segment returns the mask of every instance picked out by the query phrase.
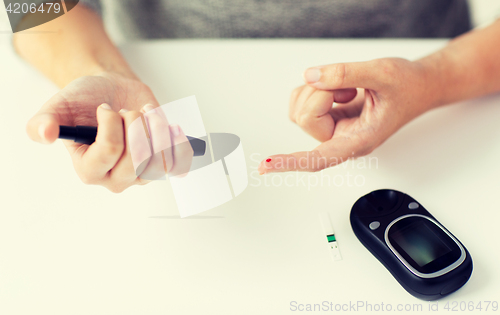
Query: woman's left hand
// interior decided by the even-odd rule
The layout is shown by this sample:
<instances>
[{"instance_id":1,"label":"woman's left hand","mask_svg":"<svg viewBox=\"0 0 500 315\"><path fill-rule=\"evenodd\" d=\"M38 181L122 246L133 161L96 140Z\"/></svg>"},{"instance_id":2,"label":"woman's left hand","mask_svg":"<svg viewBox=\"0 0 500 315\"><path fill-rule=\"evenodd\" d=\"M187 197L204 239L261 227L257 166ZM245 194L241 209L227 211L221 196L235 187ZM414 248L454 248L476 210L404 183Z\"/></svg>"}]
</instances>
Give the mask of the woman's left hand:
<instances>
[{"instance_id":1,"label":"woman's left hand","mask_svg":"<svg viewBox=\"0 0 500 315\"><path fill-rule=\"evenodd\" d=\"M418 61L413 62L398 58L386 58L364 62L335 64L307 69L304 75L306 85L296 88L291 95L289 117L305 131L322 143L313 150L270 156L261 162L258 169L260 174L275 172L300 171L318 171L341 163L351 157L360 157L370 153L406 123L435 106L434 91L440 88L431 84L424 66Z\"/></svg>"}]
</instances>

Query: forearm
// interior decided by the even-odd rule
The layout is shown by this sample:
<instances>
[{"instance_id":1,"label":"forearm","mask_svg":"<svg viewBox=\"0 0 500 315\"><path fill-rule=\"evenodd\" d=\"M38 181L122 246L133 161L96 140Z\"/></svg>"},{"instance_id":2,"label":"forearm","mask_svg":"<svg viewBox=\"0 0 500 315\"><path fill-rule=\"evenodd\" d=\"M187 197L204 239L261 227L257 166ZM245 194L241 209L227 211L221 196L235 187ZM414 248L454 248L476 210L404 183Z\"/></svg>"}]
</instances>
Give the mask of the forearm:
<instances>
[{"instance_id":1,"label":"forearm","mask_svg":"<svg viewBox=\"0 0 500 315\"><path fill-rule=\"evenodd\" d=\"M14 33L14 45L18 54L37 68L61 88L78 77L97 74L107 71L115 72L128 77L135 77L124 58L108 37L99 16L82 5L78 5L68 13L51 21L31 29L27 32ZM21 23L31 19L36 19L37 15L27 15Z\"/></svg>"},{"instance_id":2,"label":"forearm","mask_svg":"<svg viewBox=\"0 0 500 315\"><path fill-rule=\"evenodd\" d=\"M454 39L444 49L417 61L424 66L428 84L429 93L431 93L433 102L430 106L435 107L500 91L500 19L486 28L472 31Z\"/></svg>"}]
</instances>

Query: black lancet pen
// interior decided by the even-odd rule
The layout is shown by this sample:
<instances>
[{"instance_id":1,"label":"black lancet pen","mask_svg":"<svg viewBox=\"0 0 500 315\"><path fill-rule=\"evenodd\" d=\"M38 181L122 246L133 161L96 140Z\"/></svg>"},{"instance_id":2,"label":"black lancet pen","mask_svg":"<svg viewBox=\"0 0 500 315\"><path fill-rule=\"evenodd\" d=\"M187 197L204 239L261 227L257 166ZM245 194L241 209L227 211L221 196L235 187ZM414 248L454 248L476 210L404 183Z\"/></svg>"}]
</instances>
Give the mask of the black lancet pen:
<instances>
[{"instance_id":1,"label":"black lancet pen","mask_svg":"<svg viewBox=\"0 0 500 315\"><path fill-rule=\"evenodd\" d=\"M71 140L79 143L86 144L92 144L95 140L97 133L97 127L91 126L65 126L61 125L59 128L59 137L57 138ZM194 156L204 156L206 149L206 142L201 139L188 136L187 137L194 152Z\"/></svg>"}]
</instances>

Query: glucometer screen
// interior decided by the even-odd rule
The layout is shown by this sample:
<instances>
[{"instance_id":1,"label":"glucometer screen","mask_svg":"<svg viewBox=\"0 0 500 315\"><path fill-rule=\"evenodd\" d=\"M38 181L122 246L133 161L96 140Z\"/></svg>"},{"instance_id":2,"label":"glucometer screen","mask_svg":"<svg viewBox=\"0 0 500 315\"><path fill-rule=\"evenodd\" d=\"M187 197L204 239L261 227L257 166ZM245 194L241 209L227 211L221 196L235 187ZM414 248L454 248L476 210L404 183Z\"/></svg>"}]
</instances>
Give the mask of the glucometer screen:
<instances>
[{"instance_id":1,"label":"glucometer screen","mask_svg":"<svg viewBox=\"0 0 500 315\"><path fill-rule=\"evenodd\" d=\"M452 250L446 243L439 238L429 225L430 224L434 224L426 220L420 220L410 224L398 231L392 234L392 239L421 267L448 253Z\"/></svg>"},{"instance_id":2,"label":"glucometer screen","mask_svg":"<svg viewBox=\"0 0 500 315\"><path fill-rule=\"evenodd\" d=\"M447 267L460 258L461 251L457 244L442 228L425 218L416 216L402 219L395 223L388 231L389 242L399 254L403 258L416 270L423 273L432 273Z\"/></svg>"}]
</instances>

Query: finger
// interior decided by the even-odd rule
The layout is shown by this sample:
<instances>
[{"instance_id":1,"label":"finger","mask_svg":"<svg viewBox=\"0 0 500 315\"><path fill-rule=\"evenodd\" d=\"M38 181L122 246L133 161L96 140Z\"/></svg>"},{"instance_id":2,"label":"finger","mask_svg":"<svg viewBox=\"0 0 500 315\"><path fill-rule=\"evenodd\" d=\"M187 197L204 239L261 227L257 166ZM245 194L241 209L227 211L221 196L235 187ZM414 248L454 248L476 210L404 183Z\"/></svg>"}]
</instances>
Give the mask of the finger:
<instances>
[{"instance_id":1,"label":"finger","mask_svg":"<svg viewBox=\"0 0 500 315\"><path fill-rule=\"evenodd\" d=\"M303 86L298 87L293 90L290 96L289 107L289 118L292 122L296 122L295 121L296 110L299 104L298 102L298 98L302 95L302 92L305 87L309 87L307 85L303 85Z\"/></svg>"},{"instance_id":2,"label":"finger","mask_svg":"<svg viewBox=\"0 0 500 315\"><path fill-rule=\"evenodd\" d=\"M258 167L259 174L279 172L299 171L314 172L330 167L337 165L346 161L351 157L356 157L356 151L353 151L353 140L343 137L339 137L323 143L312 151L305 151L288 154L281 154L269 156L268 158L260 163Z\"/></svg>"},{"instance_id":3,"label":"finger","mask_svg":"<svg viewBox=\"0 0 500 315\"><path fill-rule=\"evenodd\" d=\"M112 191L119 192L134 184L138 183L138 176L134 168L134 164L132 160L131 147L130 142L137 139L130 130L134 130L130 126L137 120L141 121L142 114L138 111L130 111L123 109L119 112L123 118L124 134L124 146L123 154L120 159L114 167L109 173L110 180L113 184L113 187L109 187ZM142 160L149 158L151 151L149 146L149 142L146 141L142 143L143 147L139 150L140 143L135 144L134 149L143 151L147 157ZM139 131L144 133L144 128Z\"/></svg>"},{"instance_id":4,"label":"finger","mask_svg":"<svg viewBox=\"0 0 500 315\"><path fill-rule=\"evenodd\" d=\"M58 138L59 134L59 122L58 115L54 113L49 112L41 111L31 118L28 122L26 128L27 133L29 137L33 140L37 142L46 144L54 142Z\"/></svg>"},{"instance_id":5,"label":"finger","mask_svg":"<svg viewBox=\"0 0 500 315\"><path fill-rule=\"evenodd\" d=\"M101 183L106 179L108 172L116 165L123 153L124 147L123 122L121 116L112 110L108 104L103 104L97 108L97 115L98 129L95 142L91 146L82 145L80 150L73 152L72 157L75 164L75 168L83 181L89 184Z\"/></svg>"},{"instance_id":6,"label":"finger","mask_svg":"<svg viewBox=\"0 0 500 315\"><path fill-rule=\"evenodd\" d=\"M28 122L26 126L26 130L29 137L36 142L45 143L52 143L59 137L59 125L74 125L73 116L68 107L67 100L58 93L48 100L42 107Z\"/></svg>"},{"instance_id":7,"label":"finger","mask_svg":"<svg viewBox=\"0 0 500 315\"><path fill-rule=\"evenodd\" d=\"M338 103L347 103L355 99L357 94L357 89L344 89L332 91L333 92L314 89L314 92L309 95L307 100L304 102L304 106L300 107L300 109L296 110L302 113L308 112L318 116L323 115L329 112L332 108L333 102ZM324 100L327 102L320 102Z\"/></svg>"},{"instance_id":8,"label":"finger","mask_svg":"<svg viewBox=\"0 0 500 315\"><path fill-rule=\"evenodd\" d=\"M361 88L357 88L356 91L355 97L352 99L346 102L341 102L336 99L335 102L339 105L346 105L363 103L365 98L365 89Z\"/></svg>"},{"instance_id":9,"label":"finger","mask_svg":"<svg viewBox=\"0 0 500 315\"><path fill-rule=\"evenodd\" d=\"M149 104L144 106L143 110L145 112L144 117L147 123L149 130L153 154L149 163L144 171L140 176L142 179L153 180L159 179L165 176L173 166L173 161L172 144L170 134L169 124L163 112L160 108L155 108L153 105Z\"/></svg>"},{"instance_id":10,"label":"finger","mask_svg":"<svg viewBox=\"0 0 500 315\"><path fill-rule=\"evenodd\" d=\"M292 96L290 100L290 114L292 115L296 115L297 111L302 107L306 100L317 90L309 86L305 85L300 87L293 91ZM294 121L294 119L291 120Z\"/></svg>"},{"instance_id":11,"label":"finger","mask_svg":"<svg viewBox=\"0 0 500 315\"><path fill-rule=\"evenodd\" d=\"M297 111L295 121L303 130L319 141L326 141L332 137L335 125L335 122L329 112L333 105L334 93L327 91L315 90L315 91L304 104Z\"/></svg>"},{"instance_id":12,"label":"finger","mask_svg":"<svg viewBox=\"0 0 500 315\"><path fill-rule=\"evenodd\" d=\"M170 129L172 137L173 147L173 151L174 163L172 169L170 170L169 175L182 177L186 176L190 169L194 153L193 149L190 144L186 136L182 130L179 125L171 125Z\"/></svg>"},{"instance_id":13,"label":"finger","mask_svg":"<svg viewBox=\"0 0 500 315\"><path fill-rule=\"evenodd\" d=\"M318 151L304 151L302 152L297 152L289 154L281 154L269 156L268 158L260 163L258 167L259 174L263 174L279 172L300 171L305 171L312 172L321 170L327 167L327 159L321 156Z\"/></svg>"},{"instance_id":14,"label":"finger","mask_svg":"<svg viewBox=\"0 0 500 315\"><path fill-rule=\"evenodd\" d=\"M357 91L356 96L351 100L346 103L335 102L332 108L329 112L333 119L333 120L337 122L343 119L348 118L359 117L363 109L365 101L365 96L364 89L358 89L361 91Z\"/></svg>"},{"instance_id":15,"label":"finger","mask_svg":"<svg viewBox=\"0 0 500 315\"><path fill-rule=\"evenodd\" d=\"M310 68L305 71L303 76L307 84L318 89L327 90L333 90L351 88L368 88L376 90L380 88L381 84L379 77L379 73L384 70L376 67L376 62L372 61L366 62L342 63Z\"/></svg>"},{"instance_id":16,"label":"finger","mask_svg":"<svg viewBox=\"0 0 500 315\"><path fill-rule=\"evenodd\" d=\"M152 150L149 128L146 120L142 114L144 112L141 110L140 115L136 118L127 122L126 133L128 149L130 153L133 166L136 176L140 176L144 171L148 165L154 153Z\"/></svg>"},{"instance_id":17,"label":"finger","mask_svg":"<svg viewBox=\"0 0 500 315\"><path fill-rule=\"evenodd\" d=\"M350 89L345 89L335 90L334 93L334 102L339 103L347 103L353 100L357 95L357 89L353 88L348 88Z\"/></svg>"},{"instance_id":18,"label":"finger","mask_svg":"<svg viewBox=\"0 0 500 315\"><path fill-rule=\"evenodd\" d=\"M282 154L270 156L265 160L260 163L258 168L259 174L263 174L281 172L297 171L310 172L314 172L322 170L326 168L334 166L341 163L346 160L350 156L342 157L324 157L316 150L312 151L305 151L288 154Z\"/></svg>"},{"instance_id":19,"label":"finger","mask_svg":"<svg viewBox=\"0 0 500 315\"><path fill-rule=\"evenodd\" d=\"M304 131L312 136L316 139L322 142L329 140L333 136L336 120L337 117L331 115L333 103L334 101L348 102L354 99L357 93L356 89L349 89L330 91L325 91L314 89L314 91L303 105L297 107L294 120Z\"/></svg>"}]
</instances>

